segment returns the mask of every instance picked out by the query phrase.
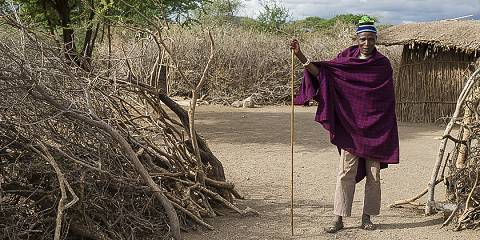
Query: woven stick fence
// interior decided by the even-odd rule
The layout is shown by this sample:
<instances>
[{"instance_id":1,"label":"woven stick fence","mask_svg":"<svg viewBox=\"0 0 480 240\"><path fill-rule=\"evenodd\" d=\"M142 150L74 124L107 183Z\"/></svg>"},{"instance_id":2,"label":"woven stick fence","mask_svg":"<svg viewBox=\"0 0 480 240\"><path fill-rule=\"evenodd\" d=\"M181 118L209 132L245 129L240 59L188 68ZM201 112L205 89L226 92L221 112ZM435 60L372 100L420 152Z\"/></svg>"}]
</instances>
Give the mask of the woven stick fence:
<instances>
[{"instance_id":1,"label":"woven stick fence","mask_svg":"<svg viewBox=\"0 0 480 240\"><path fill-rule=\"evenodd\" d=\"M397 104L397 117L400 121L411 122L435 122L451 115L455 108L456 100L462 89L466 78L469 72L468 67L475 60L475 55L442 48L436 48L431 45L422 44L404 45L399 73L396 77L395 87Z\"/></svg>"}]
</instances>

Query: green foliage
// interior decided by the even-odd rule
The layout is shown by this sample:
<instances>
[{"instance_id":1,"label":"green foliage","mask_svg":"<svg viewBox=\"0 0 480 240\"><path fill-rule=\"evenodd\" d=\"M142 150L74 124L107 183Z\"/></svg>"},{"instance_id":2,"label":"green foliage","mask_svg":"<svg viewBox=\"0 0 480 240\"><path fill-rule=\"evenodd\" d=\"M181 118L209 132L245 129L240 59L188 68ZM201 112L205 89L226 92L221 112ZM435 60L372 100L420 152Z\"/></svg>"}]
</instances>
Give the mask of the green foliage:
<instances>
[{"instance_id":1,"label":"green foliage","mask_svg":"<svg viewBox=\"0 0 480 240\"><path fill-rule=\"evenodd\" d=\"M145 19L154 20L166 20L169 22L173 22L187 24L195 20L193 14L195 10L199 9L204 5L211 1L205 0L121 0L114 0L116 1L113 5L110 11L109 17L122 22L137 25L145 25Z\"/></svg>"},{"instance_id":2,"label":"green foliage","mask_svg":"<svg viewBox=\"0 0 480 240\"><path fill-rule=\"evenodd\" d=\"M279 20L275 20L276 18L259 17L255 20L250 18L240 18L239 25L248 29L254 29L259 31L268 32L284 33L295 34L301 32L311 32L320 31L328 33L332 31L336 23L340 23L352 25L357 25L362 17L365 15L341 14L329 19L326 19L318 17L308 17L304 19L295 21L287 22L288 15L283 15L284 17ZM279 12L277 11L272 11L271 7L265 8L264 12ZM377 17L369 16L369 21L375 21ZM277 5L281 10L281 6ZM285 9L285 13L289 13ZM269 15L275 15L274 13Z\"/></svg>"},{"instance_id":3,"label":"green foliage","mask_svg":"<svg viewBox=\"0 0 480 240\"><path fill-rule=\"evenodd\" d=\"M246 17L240 17L239 20L239 25L244 28L246 29L253 30L263 31L262 24L257 20L252 18Z\"/></svg>"},{"instance_id":4,"label":"green foliage","mask_svg":"<svg viewBox=\"0 0 480 240\"><path fill-rule=\"evenodd\" d=\"M302 20L298 20L291 23L291 27L295 29L309 29L313 31L320 31L330 29L334 26L336 22L340 22L350 24L358 24L362 17L367 17L364 20L368 18L369 21L376 21L376 17L370 16L366 16L362 14L341 14L329 19L326 19L318 17L308 17Z\"/></svg>"},{"instance_id":5,"label":"green foliage","mask_svg":"<svg viewBox=\"0 0 480 240\"><path fill-rule=\"evenodd\" d=\"M61 26L62 17L66 14L70 15L69 19L72 24L78 24L85 20L90 21L92 11L95 16L107 16L113 19L132 23L141 24L145 22L145 17L149 19L161 18L166 18L170 21L186 21L190 19L190 15L192 10L200 8L207 0L110 0L58 0L54 1L50 0L11 0L20 6L20 11L24 18L28 19L36 23L49 23L54 27Z\"/></svg>"},{"instance_id":6,"label":"green foliage","mask_svg":"<svg viewBox=\"0 0 480 240\"><path fill-rule=\"evenodd\" d=\"M60 35L64 43L67 58L78 64L83 64L82 58L91 59L92 54L98 30L112 21L119 22L141 26L145 26L148 20L156 22L160 20L175 21L185 23L192 19L190 15L193 10L197 9L204 4L207 0L12 0L13 4L18 7L20 15L25 22L31 25L44 28L54 35ZM0 6L5 6L5 0L0 0ZM2 7L3 12L8 8ZM77 45L82 47L77 49Z\"/></svg>"},{"instance_id":7,"label":"green foliage","mask_svg":"<svg viewBox=\"0 0 480 240\"><path fill-rule=\"evenodd\" d=\"M375 20L368 16L362 16L358 22L359 25L366 24L372 24L376 21Z\"/></svg>"},{"instance_id":8,"label":"green foliage","mask_svg":"<svg viewBox=\"0 0 480 240\"><path fill-rule=\"evenodd\" d=\"M264 31L274 32L278 32L281 28L286 23L289 16L289 12L285 7L275 0L265 0L261 1L262 9L257 19Z\"/></svg>"},{"instance_id":9,"label":"green foliage","mask_svg":"<svg viewBox=\"0 0 480 240\"><path fill-rule=\"evenodd\" d=\"M377 21L377 18L373 16L369 16L364 14L340 14L342 15L338 15L331 19L334 21L330 23L334 24L336 20L337 21L340 21L346 23L353 24L357 25L362 18L367 19L372 22L372 21L375 22Z\"/></svg>"},{"instance_id":10,"label":"green foliage","mask_svg":"<svg viewBox=\"0 0 480 240\"><path fill-rule=\"evenodd\" d=\"M195 10L194 14L199 21L207 23L221 24L230 23L234 23L238 19L234 16L243 5L241 0L212 0L204 4L201 9Z\"/></svg>"}]
</instances>

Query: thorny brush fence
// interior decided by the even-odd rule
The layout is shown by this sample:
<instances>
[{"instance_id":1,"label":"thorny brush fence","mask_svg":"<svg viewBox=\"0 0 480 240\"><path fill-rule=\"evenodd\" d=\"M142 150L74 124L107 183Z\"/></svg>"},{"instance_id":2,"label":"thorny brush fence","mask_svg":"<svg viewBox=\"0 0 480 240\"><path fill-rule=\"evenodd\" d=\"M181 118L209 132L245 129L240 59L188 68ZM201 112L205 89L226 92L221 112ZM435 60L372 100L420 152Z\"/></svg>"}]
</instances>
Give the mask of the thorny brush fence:
<instances>
[{"instance_id":1,"label":"thorny brush fence","mask_svg":"<svg viewBox=\"0 0 480 240\"><path fill-rule=\"evenodd\" d=\"M130 51L119 51L110 70L105 72L107 56L99 56L95 70L89 73L67 64L55 42L43 33L24 29L17 23L18 29L9 30L12 34L3 38L0 44L0 86L2 94L0 104L0 239L50 239L62 237L82 237L94 239L158 239L172 235L179 240L180 228L189 229L198 225L212 229L202 218L220 215L219 208L225 207L241 214L255 213L248 209L242 210L233 205L233 196L240 198L232 183L226 181L221 162L214 156L205 142L197 133L193 134L198 142L202 163L200 167L193 151L187 112L159 90L147 84L146 74L134 76L132 68L139 65L141 61L152 70L156 65L142 55L131 56L131 52L139 52L133 44ZM201 168L205 174L204 183L198 181L196 172Z\"/></svg>"},{"instance_id":2,"label":"thorny brush fence","mask_svg":"<svg viewBox=\"0 0 480 240\"><path fill-rule=\"evenodd\" d=\"M207 77L207 82L202 91L203 99L216 103L229 105L236 100L242 100L252 95L256 104L286 104L290 98L290 53L288 45L293 36L285 34L277 34L254 31L236 26L215 26L211 28L217 44L216 56ZM355 26L338 22L332 30L312 33L302 33L296 36L300 41L302 51L313 61L329 60L333 58L344 49L354 44L352 38L355 32ZM195 76L201 75L201 63L205 61L207 48L204 47L204 39L200 37L201 29L195 26L187 29L172 28L171 35L171 44L175 47L184 69L185 69ZM185 96L189 94L189 88L180 79L174 68L169 73L170 90L172 95ZM385 47L379 46L379 50L390 59L396 75L400 61L401 47ZM298 87L303 76L301 64L297 61L296 86Z\"/></svg>"}]
</instances>

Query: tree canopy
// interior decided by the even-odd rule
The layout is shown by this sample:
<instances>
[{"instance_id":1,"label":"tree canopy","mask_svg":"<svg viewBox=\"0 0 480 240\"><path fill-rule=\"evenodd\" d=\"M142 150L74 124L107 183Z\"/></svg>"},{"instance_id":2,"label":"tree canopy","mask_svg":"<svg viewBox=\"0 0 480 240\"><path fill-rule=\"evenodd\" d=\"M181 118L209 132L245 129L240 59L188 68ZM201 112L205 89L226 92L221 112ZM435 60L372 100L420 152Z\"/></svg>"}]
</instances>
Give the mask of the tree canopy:
<instances>
[{"instance_id":1,"label":"tree canopy","mask_svg":"<svg viewBox=\"0 0 480 240\"><path fill-rule=\"evenodd\" d=\"M302 20L298 20L291 23L297 27L299 27L308 28L314 30L323 30L332 27L337 21L350 24L354 24L356 25L364 15L365 14L341 14L329 19L322 18L318 17L308 17ZM372 20L377 21L377 18L372 16L368 16Z\"/></svg>"},{"instance_id":2,"label":"tree canopy","mask_svg":"<svg viewBox=\"0 0 480 240\"><path fill-rule=\"evenodd\" d=\"M76 64L85 68L89 65L97 35L100 29L105 29L104 26L112 20L124 22L132 24L141 25L145 22L145 19L157 19L162 20L184 22L190 19L191 11L200 7L207 0L13 0L11 1L18 10L23 19L28 23L46 29L53 35L59 35L63 40L64 49L66 57ZM3 6L4 11L11 10L5 0L1 0L0 4Z\"/></svg>"}]
</instances>

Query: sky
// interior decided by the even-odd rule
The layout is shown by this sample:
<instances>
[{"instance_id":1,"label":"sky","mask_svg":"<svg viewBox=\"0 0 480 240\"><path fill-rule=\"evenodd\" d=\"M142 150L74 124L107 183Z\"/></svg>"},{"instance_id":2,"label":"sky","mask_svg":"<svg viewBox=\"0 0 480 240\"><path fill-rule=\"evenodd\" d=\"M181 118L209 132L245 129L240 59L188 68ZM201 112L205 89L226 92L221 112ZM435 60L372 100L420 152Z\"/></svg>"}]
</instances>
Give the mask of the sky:
<instances>
[{"instance_id":1,"label":"sky","mask_svg":"<svg viewBox=\"0 0 480 240\"><path fill-rule=\"evenodd\" d=\"M361 14L365 14L378 17L380 24L395 24L417 22L450 19L468 15L475 15L469 19L480 19L480 0L278 0L276 1L288 9L292 20L296 20L303 19L310 16L316 16L324 18L330 18L336 15L346 13ZM255 18L262 8L260 4L259 0L242 0L244 7L237 13L240 15Z\"/></svg>"}]
</instances>

